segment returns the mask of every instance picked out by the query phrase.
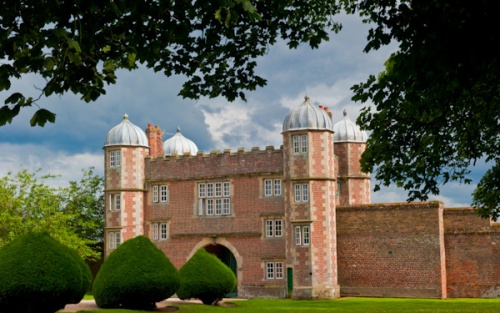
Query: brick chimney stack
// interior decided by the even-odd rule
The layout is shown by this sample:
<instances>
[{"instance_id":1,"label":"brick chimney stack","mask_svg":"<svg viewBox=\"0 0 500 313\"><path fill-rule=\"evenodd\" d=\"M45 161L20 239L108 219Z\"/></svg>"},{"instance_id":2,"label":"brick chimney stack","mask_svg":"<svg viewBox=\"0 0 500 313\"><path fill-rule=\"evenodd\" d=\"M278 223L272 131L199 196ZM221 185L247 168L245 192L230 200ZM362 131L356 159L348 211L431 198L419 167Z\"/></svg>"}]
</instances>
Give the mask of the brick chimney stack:
<instances>
[{"instance_id":1,"label":"brick chimney stack","mask_svg":"<svg viewBox=\"0 0 500 313\"><path fill-rule=\"evenodd\" d=\"M324 110L328 115L330 118L331 120L332 118L332 113L327 106L320 105L319 108Z\"/></svg>"},{"instance_id":2,"label":"brick chimney stack","mask_svg":"<svg viewBox=\"0 0 500 313\"><path fill-rule=\"evenodd\" d=\"M163 136L161 129L157 126L153 127L151 123L149 123L146 132L150 148L150 155L153 157L163 156L163 147L162 134Z\"/></svg>"}]
</instances>

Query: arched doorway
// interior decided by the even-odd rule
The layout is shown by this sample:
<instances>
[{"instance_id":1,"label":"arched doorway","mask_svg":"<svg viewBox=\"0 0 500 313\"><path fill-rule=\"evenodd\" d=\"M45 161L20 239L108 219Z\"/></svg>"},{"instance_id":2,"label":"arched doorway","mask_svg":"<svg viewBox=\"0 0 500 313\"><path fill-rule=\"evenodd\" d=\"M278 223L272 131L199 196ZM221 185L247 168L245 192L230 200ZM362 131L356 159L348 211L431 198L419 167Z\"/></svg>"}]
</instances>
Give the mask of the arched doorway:
<instances>
[{"instance_id":1,"label":"arched doorway","mask_svg":"<svg viewBox=\"0 0 500 313\"><path fill-rule=\"evenodd\" d=\"M232 270L237 278L237 263L235 258L233 254L229 249L222 245L216 244L217 245L208 245L204 247L206 251L217 256L220 260ZM233 297L233 298L237 296L237 287L225 296L225 297L229 298Z\"/></svg>"}]
</instances>

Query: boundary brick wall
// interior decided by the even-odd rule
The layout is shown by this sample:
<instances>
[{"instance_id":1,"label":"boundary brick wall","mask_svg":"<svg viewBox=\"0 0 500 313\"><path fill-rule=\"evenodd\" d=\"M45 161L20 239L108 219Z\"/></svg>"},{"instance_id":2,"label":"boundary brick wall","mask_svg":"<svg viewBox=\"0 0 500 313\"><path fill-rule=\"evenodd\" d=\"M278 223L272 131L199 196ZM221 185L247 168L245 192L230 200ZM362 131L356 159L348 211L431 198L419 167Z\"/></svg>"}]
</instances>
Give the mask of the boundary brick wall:
<instances>
[{"instance_id":1,"label":"boundary brick wall","mask_svg":"<svg viewBox=\"0 0 500 313\"><path fill-rule=\"evenodd\" d=\"M447 268L448 292L449 297L491 297L496 298L500 297L500 224L493 225L488 219L483 219L477 216L471 208L458 208L444 210L445 240Z\"/></svg>"},{"instance_id":2,"label":"boundary brick wall","mask_svg":"<svg viewBox=\"0 0 500 313\"><path fill-rule=\"evenodd\" d=\"M337 207L338 263L339 281L341 296L415 297L446 298L446 293L443 221L442 217L443 205L439 202L425 202L421 203L406 203L378 204L342 207Z\"/></svg>"}]
</instances>

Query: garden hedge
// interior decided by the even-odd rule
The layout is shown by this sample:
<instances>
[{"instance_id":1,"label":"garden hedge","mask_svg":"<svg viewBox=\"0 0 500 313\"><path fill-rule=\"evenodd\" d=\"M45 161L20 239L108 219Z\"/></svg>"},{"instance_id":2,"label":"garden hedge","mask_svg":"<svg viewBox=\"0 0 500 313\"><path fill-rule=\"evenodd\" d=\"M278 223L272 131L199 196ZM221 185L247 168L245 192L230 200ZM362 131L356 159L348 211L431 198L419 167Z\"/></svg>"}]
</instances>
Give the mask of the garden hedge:
<instances>
[{"instance_id":1,"label":"garden hedge","mask_svg":"<svg viewBox=\"0 0 500 313\"><path fill-rule=\"evenodd\" d=\"M18 313L52 313L64 308L66 304L78 303L89 289L92 279L90 270L82 258L73 250L63 245L46 233L28 233L18 237L0 249L0 312Z\"/></svg>"},{"instance_id":2,"label":"garden hedge","mask_svg":"<svg viewBox=\"0 0 500 313\"><path fill-rule=\"evenodd\" d=\"M179 286L179 278L177 270L163 252L158 249L147 237L138 236L123 243L106 258L94 281L93 288L93 294L97 305L102 308L148 309L155 307L155 303L166 299L173 295Z\"/></svg>"},{"instance_id":3,"label":"garden hedge","mask_svg":"<svg viewBox=\"0 0 500 313\"><path fill-rule=\"evenodd\" d=\"M224 296L235 288L236 284L236 278L232 270L214 255L207 252L205 249L201 248L185 263L179 271L181 282L180 288L177 290L177 294L180 299L186 299L195 298L199 299L205 304L217 304Z\"/></svg>"}]
</instances>

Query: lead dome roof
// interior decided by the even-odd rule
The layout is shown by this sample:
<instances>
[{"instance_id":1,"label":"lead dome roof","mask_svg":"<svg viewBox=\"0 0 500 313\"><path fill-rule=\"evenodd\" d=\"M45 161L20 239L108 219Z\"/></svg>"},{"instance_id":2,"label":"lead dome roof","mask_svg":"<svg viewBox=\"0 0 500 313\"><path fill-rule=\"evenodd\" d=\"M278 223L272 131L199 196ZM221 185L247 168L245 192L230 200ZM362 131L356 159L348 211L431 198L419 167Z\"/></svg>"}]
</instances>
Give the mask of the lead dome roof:
<instances>
[{"instance_id":1,"label":"lead dome roof","mask_svg":"<svg viewBox=\"0 0 500 313\"><path fill-rule=\"evenodd\" d=\"M334 132L334 142L367 142L367 136L366 132L362 130L353 122L348 118L345 109L343 112L343 116L342 120L336 123L333 128Z\"/></svg>"},{"instance_id":2,"label":"lead dome roof","mask_svg":"<svg viewBox=\"0 0 500 313\"><path fill-rule=\"evenodd\" d=\"M149 147L147 136L143 130L129 121L127 113L125 114L122 122L111 129L108 133L105 141L104 146L116 146L120 145L137 146Z\"/></svg>"},{"instance_id":3,"label":"lead dome roof","mask_svg":"<svg viewBox=\"0 0 500 313\"><path fill-rule=\"evenodd\" d=\"M193 156L197 154L198 149L195 143L189 139L183 136L180 131L179 126L175 135L168 139L163 143L163 150L165 155L170 155L174 154L179 155L184 155L186 152Z\"/></svg>"},{"instance_id":4,"label":"lead dome roof","mask_svg":"<svg viewBox=\"0 0 500 313\"><path fill-rule=\"evenodd\" d=\"M311 103L310 99L307 95L304 102L298 107L289 112L285 118L283 124L283 131L300 130L306 129L323 130L333 130L333 125L330 117L326 111Z\"/></svg>"}]
</instances>

